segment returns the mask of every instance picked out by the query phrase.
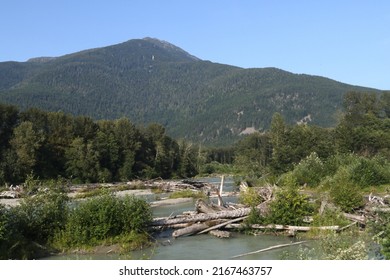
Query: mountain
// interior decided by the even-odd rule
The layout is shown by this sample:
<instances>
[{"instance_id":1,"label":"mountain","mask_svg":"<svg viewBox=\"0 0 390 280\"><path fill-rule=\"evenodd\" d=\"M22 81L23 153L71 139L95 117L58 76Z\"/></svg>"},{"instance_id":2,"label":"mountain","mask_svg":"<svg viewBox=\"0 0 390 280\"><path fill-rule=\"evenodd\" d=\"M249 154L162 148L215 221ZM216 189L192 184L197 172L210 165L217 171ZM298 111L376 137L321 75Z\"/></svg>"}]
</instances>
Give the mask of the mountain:
<instances>
[{"instance_id":1,"label":"mountain","mask_svg":"<svg viewBox=\"0 0 390 280\"><path fill-rule=\"evenodd\" d=\"M288 122L310 121L314 124L327 127L335 125L337 114L342 108L342 95L349 91L377 91L373 89L353 86L322 77L300 74L295 74L274 68L260 68L246 69L202 60L167 42L151 38L132 40L119 44L106 47L86 50L58 57L43 57L30 59L26 62L0 62L0 102L14 104L21 108L36 107L51 111L59 110L77 115L86 115L98 119L112 119L124 116L139 124L147 124L151 122L161 123L173 137L184 138L207 143L230 143L240 135L256 130L268 129L273 112L280 112Z\"/></svg>"}]
</instances>

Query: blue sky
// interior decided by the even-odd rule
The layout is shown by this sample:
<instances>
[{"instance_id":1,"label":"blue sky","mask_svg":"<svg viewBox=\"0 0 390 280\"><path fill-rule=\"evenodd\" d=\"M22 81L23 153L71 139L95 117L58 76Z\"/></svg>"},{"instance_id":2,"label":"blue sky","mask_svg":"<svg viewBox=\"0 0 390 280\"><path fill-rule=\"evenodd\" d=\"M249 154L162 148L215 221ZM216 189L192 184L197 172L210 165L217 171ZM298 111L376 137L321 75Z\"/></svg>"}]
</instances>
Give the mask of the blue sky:
<instances>
[{"instance_id":1,"label":"blue sky","mask_svg":"<svg viewBox=\"0 0 390 280\"><path fill-rule=\"evenodd\" d=\"M24 61L32 57L45 56L58 56L86 49L105 46L143 37L152 37L165 40L178 46L201 59L248 68L253 67L277 67L291 72L323 76L346 83L390 90L390 1L386 0L293 0L247 0L195 0L191 1L165 0L156 1L142 0L111 0L107 1L67 0L2 0L0 7L0 61Z\"/></svg>"}]
</instances>

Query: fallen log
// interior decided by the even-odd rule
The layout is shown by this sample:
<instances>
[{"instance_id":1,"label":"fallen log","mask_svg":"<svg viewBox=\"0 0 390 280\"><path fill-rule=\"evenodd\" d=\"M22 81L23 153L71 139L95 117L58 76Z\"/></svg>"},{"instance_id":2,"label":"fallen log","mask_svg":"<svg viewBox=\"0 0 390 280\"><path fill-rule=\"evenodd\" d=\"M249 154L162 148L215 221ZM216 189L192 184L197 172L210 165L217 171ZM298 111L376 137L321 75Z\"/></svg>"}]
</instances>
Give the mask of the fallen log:
<instances>
[{"instance_id":1,"label":"fallen log","mask_svg":"<svg viewBox=\"0 0 390 280\"><path fill-rule=\"evenodd\" d=\"M255 251L242 254L241 254L231 257L231 259L249 255L254 254L255 254L272 250L278 249L280 248L292 246L302 244L307 242L309 241L299 241L299 242L284 244L277 245L273 246L263 249Z\"/></svg>"},{"instance_id":2,"label":"fallen log","mask_svg":"<svg viewBox=\"0 0 390 280\"><path fill-rule=\"evenodd\" d=\"M181 236L190 235L194 234L198 232L208 228L209 226L203 223L195 223L197 224L193 224L190 226L180 229L177 230L172 233L172 237L176 238Z\"/></svg>"},{"instance_id":3,"label":"fallen log","mask_svg":"<svg viewBox=\"0 0 390 280\"><path fill-rule=\"evenodd\" d=\"M372 208L367 208L367 211L371 212L380 213L389 213L390 211L390 207L370 207Z\"/></svg>"},{"instance_id":4,"label":"fallen log","mask_svg":"<svg viewBox=\"0 0 390 280\"><path fill-rule=\"evenodd\" d=\"M345 230L346 229L351 227L352 226L356 225L357 224L356 220L355 222L352 222L352 223L345 226L337 230L337 232L340 232Z\"/></svg>"},{"instance_id":5,"label":"fallen log","mask_svg":"<svg viewBox=\"0 0 390 280\"><path fill-rule=\"evenodd\" d=\"M208 214L209 213L213 213L221 211L227 210L226 208L213 204L208 204L201 199L198 199L195 204L195 208L197 213L204 213Z\"/></svg>"},{"instance_id":6,"label":"fallen log","mask_svg":"<svg viewBox=\"0 0 390 280\"><path fill-rule=\"evenodd\" d=\"M197 234L201 234L206 233L210 231L215 230L219 228L223 227L229 224L237 222L245 219L246 218L248 217L246 216L242 217L240 217L235 219L224 222L214 226L208 228L197 233Z\"/></svg>"},{"instance_id":7,"label":"fallen log","mask_svg":"<svg viewBox=\"0 0 390 280\"><path fill-rule=\"evenodd\" d=\"M175 224L188 223L193 223L202 222L210 220L225 219L232 219L247 216L251 212L252 208L239 208L241 209L223 211L212 213L202 213L194 215L182 217L166 219L159 218L152 221L151 226L163 226ZM268 209L268 202L265 202L254 208L258 210L260 215L264 215Z\"/></svg>"},{"instance_id":8,"label":"fallen log","mask_svg":"<svg viewBox=\"0 0 390 280\"><path fill-rule=\"evenodd\" d=\"M337 231L341 228L338 226L321 226L317 227L311 226L300 226L280 225L262 225L254 224L249 226L251 227L249 228L256 229L273 229L278 230L295 231L299 231L306 232L312 230L333 230ZM227 228L240 228L244 227L240 224L230 224L225 227Z\"/></svg>"},{"instance_id":9,"label":"fallen log","mask_svg":"<svg viewBox=\"0 0 390 280\"><path fill-rule=\"evenodd\" d=\"M367 224L366 223L366 218L363 216L346 213L343 213L343 215L345 218L355 222L357 222L363 225Z\"/></svg>"}]
</instances>

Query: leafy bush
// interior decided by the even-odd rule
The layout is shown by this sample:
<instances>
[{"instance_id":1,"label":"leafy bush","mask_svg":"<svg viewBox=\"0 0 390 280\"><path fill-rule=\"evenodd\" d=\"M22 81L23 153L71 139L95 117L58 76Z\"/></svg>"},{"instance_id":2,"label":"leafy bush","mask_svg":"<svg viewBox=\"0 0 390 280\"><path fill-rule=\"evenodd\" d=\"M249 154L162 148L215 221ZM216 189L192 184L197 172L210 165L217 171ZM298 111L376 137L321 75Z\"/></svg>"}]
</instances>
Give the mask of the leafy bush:
<instances>
[{"instance_id":1,"label":"leafy bush","mask_svg":"<svg viewBox=\"0 0 390 280\"><path fill-rule=\"evenodd\" d=\"M348 225L350 222L345 218L341 212L337 210L325 209L325 210L321 215L319 214L314 215L313 218L312 226L316 227L325 226L330 226L337 225L342 227Z\"/></svg>"},{"instance_id":2,"label":"leafy bush","mask_svg":"<svg viewBox=\"0 0 390 280\"><path fill-rule=\"evenodd\" d=\"M390 164L386 160L378 157L370 159L361 157L356 164L351 165L351 179L357 184L362 187L374 186L378 186L382 184L390 183L390 170L389 172Z\"/></svg>"},{"instance_id":3,"label":"leafy bush","mask_svg":"<svg viewBox=\"0 0 390 280\"><path fill-rule=\"evenodd\" d=\"M300 225L302 222L304 217L310 215L313 211L313 206L309 204L308 198L304 195L299 193L297 189L289 187L289 188L283 189L277 192L276 197L270 204L270 213L267 217L268 224L269 223L287 225Z\"/></svg>"},{"instance_id":4,"label":"leafy bush","mask_svg":"<svg viewBox=\"0 0 390 280\"><path fill-rule=\"evenodd\" d=\"M291 173L291 175L299 185L306 185L310 187L315 187L320 183L324 176L326 171L324 165L322 161L315 152L314 152L302 160L296 165Z\"/></svg>"},{"instance_id":5,"label":"leafy bush","mask_svg":"<svg viewBox=\"0 0 390 280\"><path fill-rule=\"evenodd\" d=\"M131 196L127 196L123 199L115 197L113 194L107 193L82 203L71 211L66 225L64 230L56 236L56 243L62 247L67 248L77 246L91 246L96 245L108 238L129 234L134 232L137 233L145 232L152 218L152 213L150 207L144 200Z\"/></svg>"},{"instance_id":6,"label":"leafy bush","mask_svg":"<svg viewBox=\"0 0 390 280\"><path fill-rule=\"evenodd\" d=\"M244 204L251 207L255 207L261 203L262 201L262 199L257 190L257 188L253 187L248 187L246 191L241 191L240 194L239 199L240 203Z\"/></svg>"},{"instance_id":7,"label":"leafy bush","mask_svg":"<svg viewBox=\"0 0 390 280\"><path fill-rule=\"evenodd\" d=\"M380 253L388 260L390 260L390 213L378 213L378 216L376 220L369 223L369 229L371 233L375 236L374 241L378 243L379 244L381 248L381 252Z\"/></svg>"},{"instance_id":8,"label":"leafy bush","mask_svg":"<svg viewBox=\"0 0 390 280\"><path fill-rule=\"evenodd\" d=\"M382 184L390 183L390 163L385 158L377 156L372 158L363 157L353 154L348 154L344 155L337 155L329 158L325 163L325 168L328 176L333 176L342 168L346 168L349 174L348 176L350 180L360 187L364 188L370 186L378 186Z\"/></svg>"},{"instance_id":9,"label":"leafy bush","mask_svg":"<svg viewBox=\"0 0 390 280\"><path fill-rule=\"evenodd\" d=\"M0 258L5 259L25 259L34 258L46 254L49 249L47 245L54 236L56 232L60 230L64 227L67 215L67 208L66 204L67 198L64 194L49 191L45 192L38 192L37 196L25 198L20 205L9 209L2 207L0 210Z\"/></svg>"},{"instance_id":10,"label":"leafy bush","mask_svg":"<svg viewBox=\"0 0 390 280\"><path fill-rule=\"evenodd\" d=\"M327 180L324 184L326 187L330 189L329 193L331 198L336 205L340 207L341 211L350 212L363 206L363 197L359 188L350 178L350 171L344 167L339 169L335 176Z\"/></svg>"}]
</instances>

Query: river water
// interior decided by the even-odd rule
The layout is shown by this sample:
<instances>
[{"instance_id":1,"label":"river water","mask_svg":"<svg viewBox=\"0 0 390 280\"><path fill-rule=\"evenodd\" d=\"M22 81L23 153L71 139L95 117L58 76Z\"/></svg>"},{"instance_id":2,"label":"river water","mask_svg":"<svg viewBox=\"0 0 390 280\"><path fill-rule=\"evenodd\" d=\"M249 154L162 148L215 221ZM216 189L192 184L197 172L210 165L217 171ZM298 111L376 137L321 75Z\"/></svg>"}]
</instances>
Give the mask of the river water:
<instances>
[{"instance_id":1,"label":"river water","mask_svg":"<svg viewBox=\"0 0 390 280\"><path fill-rule=\"evenodd\" d=\"M122 256L115 254L100 254L82 255L72 254L50 257L50 259L141 259L164 260L227 260L237 255L255 251L270 247L276 245L289 243L296 240L285 236L261 235L254 236L243 233L233 232L231 238L227 239L220 239L207 234L183 237L175 239L171 237L171 231L165 231L155 236L156 242L156 246L143 250L133 252L129 255ZM300 248L297 246L291 246L257 254L253 254L241 257L236 259L258 260L278 260L283 258L287 255L290 256ZM184 211L194 210L194 201L177 204L161 206L153 208L153 213L155 217L161 217L180 214ZM226 178L224 185L224 193L233 192L237 190L231 178ZM200 180L218 184L220 183L220 178L206 178ZM232 196L224 197L224 202L234 202L238 199Z\"/></svg>"}]
</instances>

